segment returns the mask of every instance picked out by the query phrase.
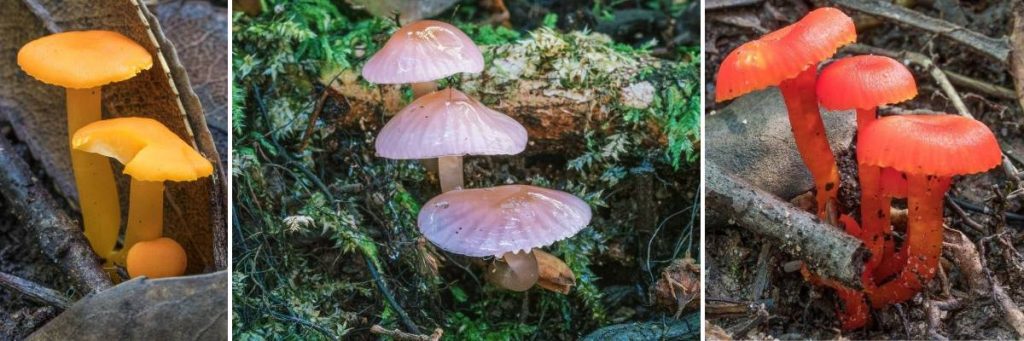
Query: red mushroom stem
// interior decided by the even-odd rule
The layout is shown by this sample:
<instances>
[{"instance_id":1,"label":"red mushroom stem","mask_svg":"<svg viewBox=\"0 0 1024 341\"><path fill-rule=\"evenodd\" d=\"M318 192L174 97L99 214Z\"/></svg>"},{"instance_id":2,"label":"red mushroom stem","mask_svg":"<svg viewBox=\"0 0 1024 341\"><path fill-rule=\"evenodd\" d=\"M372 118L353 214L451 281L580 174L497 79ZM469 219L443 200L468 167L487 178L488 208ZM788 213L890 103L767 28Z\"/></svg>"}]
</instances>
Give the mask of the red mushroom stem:
<instances>
[{"instance_id":1,"label":"red mushroom stem","mask_svg":"<svg viewBox=\"0 0 1024 341\"><path fill-rule=\"evenodd\" d=\"M836 308L837 314L841 322L841 328L845 331L857 329L866 325L869 320L869 311L863 291L850 288L838 282L821 277L811 272L805 263L801 269L801 272L806 281L815 286L824 286L834 289L841 302ZM862 232L860 227L854 219L847 215L843 215L838 219L844 227L845 232L854 236L859 236Z\"/></svg>"},{"instance_id":2,"label":"red mushroom stem","mask_svg":"<svg viewBox=\"0 0 1024 341\"><path fill-rule=\"evenodd\" d=\"M818 216L825 219L836 210L836 200L839 182L838 168L826 135L825 127L820 115L815 88L816 73L817 69L812 65L802 72L796 77L782 82L779 86L788 110L788 114L797 148L804 162L807 166L815 183L818 208Z\"/></svg>"},{"instance_id":3,"label":"red mushroom stem","mask_svg":"<svg viewBox=\"0 0 1024 341\"><path fill-rule=\"evenodd\" d=\"M899 275L894 279L867 292L873 307L881 308L887 305L908 300L921 290L924 286L935 274L942 248L943 232L943 198L950 185L951 177L912 174L908 174L908 207L907 240L901 250L906 263Z\"/></svg>"},{"instance_id":4,"label":"red mushroom stem","mask_svg":"<svg viewBox=\"0 0 1024 341\"><path fill-rule=\"evenodd\" d=\"M858 171L861 188L861 218L864 232L860 238L865 244L871 254L864 271L866 285L875 284L873 277L875 268L883 261L886 237L891 234L890 217L891 198L882 193L881 182L881 168L862 163L858 163ZM857 123L858 129L864 129L876 121L876 107L868 109L857 109Z\"/></svg>"}]
</instances>

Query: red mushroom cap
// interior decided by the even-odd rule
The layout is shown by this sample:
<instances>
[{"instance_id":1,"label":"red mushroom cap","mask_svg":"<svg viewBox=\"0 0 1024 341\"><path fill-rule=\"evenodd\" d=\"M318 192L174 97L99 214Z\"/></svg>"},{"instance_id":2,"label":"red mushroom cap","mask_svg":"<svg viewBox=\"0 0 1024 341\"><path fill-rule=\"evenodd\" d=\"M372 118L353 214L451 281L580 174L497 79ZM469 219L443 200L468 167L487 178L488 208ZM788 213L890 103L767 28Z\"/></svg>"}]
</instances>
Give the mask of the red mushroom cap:
<instances>
[{"instance_id":1,"label":"red mushroom cap","mask_svg":"<svg viewBox=\"0 0 1024 341\"><path fill-rule=\"evenodd\" d=\"M804 70L832 56L840 47L856 40L856 31L852 19L836 8L823 7L810 12L803 18L797 22L770 33L756 40L747 43L732 51L723 61L718 72L716 82L716 101L721 102L764 88L777 85L783 81L794 77Z\"/></svg>"},{"instance_id":2,"label":"red mushroom cap","mask_svg":"<svg viewBox=\"0 0 1024 341\"><path fill-rule=\"evenodd\" d=\"M484 62L482 54L470 38L458 28L446 23L430 20L423 20L403 26L393 34L384 47L371 57L362 70L363 77L372 83L383 84L397 84L426 82L439 79L463 72L478 73L483 70Z\"/></svg>"},{"instance_id":3,"label":"red mushroom cap","mask_svg":"<svg viewBox=\"0 0 1024 341\"><path fill-rule=\"evenodd\" d=\"M822 106L830 110L868 109L883 105L900 102L911 99L917 95L916 83L912 74L904 65L889 57L869 55L861 55L852 57L842 58L828 65L821 71L816 84L817 95Z\"/></svg>"},{"instance_id":4,"label":"red mushroom cap","mask_svg":"<svg viewBox=\"0 0 1024 341\"><path fill-rule=\"evenodd\" d=\"M950 176L979 173L990 169L1001 163L1001 154L999 145L990 129L982 123L967 117L952 115L901 115L881 118L861 131L857 146L859 163L882 167L890 167L899 172L921 175Z\"/></svg>"},{"instance_id":5,"label":"red mushroom cap","mask_svg":"<svg viewBox=\"0 0 1024 341\"><path fill-rule=\"evenodd\" d=\"M376 153L382 157L392 159L426 159L447 156L478 155L512 155L520 153L525 149L528 138L526 129L512 118L488 108L479 102L457 90L449 88L422 96L404 108L382 128L375 141Z\"/></svg>"},{"instance_id":6,"label":"red mushroom cap","mask_svg":"<svg viewBox=\"0 0 1024 341\"><path fill-rule=\"evenodd\" d=\"M423 206L418 217L419 229L428 240L447 251L472 257L499 256L509 252L529 251L572 236L588 225L591 218L591 208L582 200L568 193L539 187L523 185L510 185L479 189L453 190L434 197Z\"/></svg>"}]
</instances>

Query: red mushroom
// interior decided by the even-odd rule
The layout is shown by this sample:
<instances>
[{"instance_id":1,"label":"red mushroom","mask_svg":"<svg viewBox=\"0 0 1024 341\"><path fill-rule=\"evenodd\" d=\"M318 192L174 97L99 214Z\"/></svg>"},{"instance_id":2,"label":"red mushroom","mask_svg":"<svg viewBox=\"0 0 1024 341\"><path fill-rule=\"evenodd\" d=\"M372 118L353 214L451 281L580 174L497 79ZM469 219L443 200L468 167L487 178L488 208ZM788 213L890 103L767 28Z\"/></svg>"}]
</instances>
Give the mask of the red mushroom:
<instances>
[{"instance_id":1,"label":"red mushroom","mask_svg":"<svg viewBox=\"0 0 1024 341\"><path fill-rule=\"evenodd\" d=\"M823 69L817 81L816 90L818 98L822 106L830 110L856 110L858 129L864 129L874 123L878 106L909 100L917 95L917 88L912 74L904 65L895 60L882 56L864 55L839 59ZM871 278L873 271L882 260L886 237L892 233L889 222L890 198L881 194L880 179L880 168L871 165L860 163L858 169L861 187L861 217L863 232L861 239L872 253L864 271L866 286L874 283Z\"/></svg>"},{"instance_id":2,"label":"red mushroom","mask_svg":"<svg viewBox=\"0 0 1024 341\"><path fill-rule=\"evenodd\" d=\"M824 219L830 205L834 207L839 184L838 169L820 115L815 91L816 65L834 54L838 48L857 39L853 20L837 9L825 7L812 11L799 21L741 46L729 54L722 63L717 75L716 92L716 101L725 101L759 89L777 85L781 91L787 107L796 145L815 182L817 192L818 214Z\"/></svg>"},{"instance_id":3,"label":"red mushroom","mask_svg":"<svg viewBox=\"0 0 1024 341\"><path fill-rule=\"evenodd\" d=\"M882 118L861 131L858 143L858 163L881 167L890 167L907 175L908 183L908 215L907 238L900 251L906 262L897 277L874 288L867 288L867 293L872 305L877 308L890 304L905 301L921 290L934 275L942 247L943 223L943 199L953 176L972 174L986 171L1001 163L1001 154L999 146L992 132L982 123L966 117L949 115L901 115Z\"/></svg>"}]
</instances>

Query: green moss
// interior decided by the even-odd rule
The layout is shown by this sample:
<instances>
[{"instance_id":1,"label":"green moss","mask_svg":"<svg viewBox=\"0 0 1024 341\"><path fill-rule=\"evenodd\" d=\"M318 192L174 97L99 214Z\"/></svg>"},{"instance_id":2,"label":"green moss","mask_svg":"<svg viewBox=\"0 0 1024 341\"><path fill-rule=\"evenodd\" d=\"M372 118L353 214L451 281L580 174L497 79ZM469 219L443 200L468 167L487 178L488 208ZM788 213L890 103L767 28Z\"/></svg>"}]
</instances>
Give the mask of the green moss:
<instances>
[{"instance_id":1,"label":"green moss","mask_svg":"<svg viewBox=\"0 0 1024 341\"><path fill-rule=\"evenodd\" d=\"M467 158L467 187L484 187L510 183L529 183L567 191L583 198L596 210L592 225L578 235L545 248L565 261L577 277L577 286L568 296L534 289L527 295L498 290L481 282L481 272L462 259L442 253L423 241L415 225L419 208L438 191L418 162L392 161L374 157L373 131L345 130L331 125L331 115L345 115L344 100L329 100L307 148L298 148L321 88L317 80L348 70L356 72L396 27L390 20L350 17L325 0L267 1L268 12L256 18L234 15L233 95L235 132L232 174L235 188L234 327L241 339L330 339L365 332L370 324L402 329L398 313L385 302L367 267L369 260L412 321L427 331L440 326L451 339L575 338L606 323L619 304L604 293L610 286L645 287L653 276L635 268L636 259L644 251L657 219L685 208L696 183L694 163L698 152L699 92L695 49L686 54L691 58L675 62L652 60L647 49L622 46L602 35L579 32L562 33L546 27L526 33L462 22L455 23L484 47L488 67L486 77L455 77L451 81L495 104L524 78L549 79L551 88L571 95L585 92L609 114L602 122L589 122L576 133L582 146L564 155L530 158ZM668 229L652 242L654 259L670 257L683 238L682 228ZM643 83L657 89L646 107L633 107L621 100L623 88ZM495 65L520 61L526 66L517 75ZM529 314L519 323L525 300ZM669 226L685 226L677 221L668 221ZM609 249L612 242L625 247Z\"/></svg>"}]
</instances>

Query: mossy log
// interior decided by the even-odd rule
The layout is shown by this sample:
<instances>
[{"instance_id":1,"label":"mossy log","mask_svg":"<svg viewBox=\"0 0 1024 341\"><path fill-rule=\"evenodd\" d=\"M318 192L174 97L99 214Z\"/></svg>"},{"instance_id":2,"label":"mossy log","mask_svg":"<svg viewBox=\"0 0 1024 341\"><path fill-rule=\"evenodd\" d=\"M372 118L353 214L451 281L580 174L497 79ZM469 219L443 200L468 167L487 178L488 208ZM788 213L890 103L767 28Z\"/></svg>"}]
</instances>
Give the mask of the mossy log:
<instances>
[{"instance_id":1,"label":"mossy log","mask_svg":"<svg viewBox=\"0 0 1024 341\"><path fill-rule=\"evenodd\" d=\"M669 88L684 88L699 81L699 73L693 65L651 57L646 51L618 48L604 34L575 32L563 34L541 28L532 32L531 37L509 45L480 47L488 61L482 74L458 76L441 85L450 84L492 108L510 116L524 125L530 137L530 146L526 153L544 153L563 152L571 148L582 148L583 132L590 129L614 134L624 122L619 118L632 111L649 112L639 123L651 131L644 143L647 147L667 145L668 139L663 128L665 118L673 114L660 96L666 96ZM373 85L366 82L355 68L324 73L321 83L330 85L331 93L341 108L341 114L327 125L340 129L376 131L394 114L410 103L411 99L405 92L407 85ZM681 94L689 99L697 94Z\"/></svg>"}]
</instances>

